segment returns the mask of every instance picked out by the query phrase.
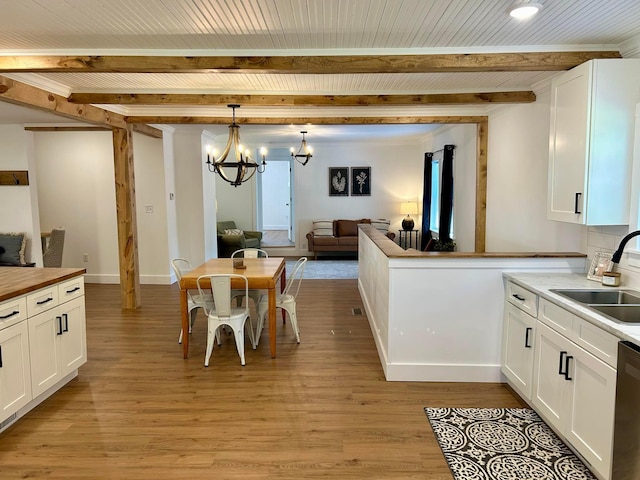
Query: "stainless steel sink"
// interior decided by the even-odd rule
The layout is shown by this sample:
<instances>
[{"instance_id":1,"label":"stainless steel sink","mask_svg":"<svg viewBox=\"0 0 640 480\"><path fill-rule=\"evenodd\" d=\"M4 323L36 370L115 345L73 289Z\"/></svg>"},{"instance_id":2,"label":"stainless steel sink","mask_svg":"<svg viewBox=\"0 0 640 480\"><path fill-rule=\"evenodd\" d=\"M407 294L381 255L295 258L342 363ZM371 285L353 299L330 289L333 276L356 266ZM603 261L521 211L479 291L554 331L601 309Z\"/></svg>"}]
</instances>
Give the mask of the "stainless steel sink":
<instances>
[{"instance_id":1,"label":"stainless steel sink","mask_svg":"<svg viewBox=\"0 0 640 480\"><path fill-rule=\"evenodd\" d=\"M549 291L568 298L577 302L589 305L609 305L638 304L640 307L640 292L624 290L604 290L570 289L566 290L560 289L552 289Z\"/></svg>"},{"instance_id":2,"label":"stainless steel sink","mask_svg":"<svg viewBox=\"0 0 640 480\"><path fill-rule=\"evenodd\" d=\"M612 320L628 324L636 324L640 325L640 305L625 305L619 304L617 305L589 305L590 308L599 312L611 318Z\"/></svg>"}]
</instances>

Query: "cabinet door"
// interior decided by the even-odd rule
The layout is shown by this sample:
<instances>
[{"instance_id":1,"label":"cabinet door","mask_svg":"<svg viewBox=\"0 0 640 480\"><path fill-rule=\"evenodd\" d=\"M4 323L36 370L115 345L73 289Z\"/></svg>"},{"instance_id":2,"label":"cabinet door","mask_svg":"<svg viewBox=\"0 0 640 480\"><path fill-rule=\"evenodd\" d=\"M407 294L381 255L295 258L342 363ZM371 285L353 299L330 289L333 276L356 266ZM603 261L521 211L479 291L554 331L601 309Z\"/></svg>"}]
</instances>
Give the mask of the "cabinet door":
<instances>
[{"instance_id":1,"label":"cabinet door","mask_svg":"<svg viewBox=\"0 0 640 480\"><path fill-rule=\"evenodd\" d=\"M571 346L571 342L541 322L536 325L534 364L534 377L532 387L532 402L540 414L559 431L563 431L566 420L565 412L569 391L566 385L568 383L563 373L567 356Z\"/></svg>"},{"instance_id":2,"label":"cabinet door","mask_svg":"<svg viewBox=\"0 0 640 480\"><path fill-rule=\"evenodd\" d=\"M59 314L59 310L57 306L56 308L37 315L28 319L29 331L29 348L31 356L32 390L35 398L52 386L63 377L61 366L58 337L62 336L62 318Z\"/></svg>"},{"instance_id":3,"label":"cabinet door","mask_svg":"<svg viewBox=\"0 0 640 480\"><path fill-rule=\"evenodd\" d=\"M24 321L0 331L0 422L7 418L24 406L32 399L27 321Z\"/></svg>"},{"instance_id":4,"label":"cabinet door","mask_svg":"<svg viewBox=\"0 0 640 480\"><path fill-rule=\"evenodd\" d=\"M527 401L531 396L531 382L533 371L533 346L536 320L532 317L509 303L505 303L502 354L502 371L512 384Z\"/></svg>"},{"instance_id":5,"label":"cabinet door","mask_svg":"<svg viewBox=\"0 0 640 480\"><path fill-rule=\"evenodd\" d=\"M587 148L590 112L591 65L586 63L563 74L552 82L549 151L548 219L582 224L584 222L584 208L586 204L586 176Z\"/></svg>"},{"instance_id":6,"label":"cabinet door","mask_svg":"<svg viewBox=\"0 0 640 480\"><path fill-rule=\"evenodd\" d=\"M87 355L86 344L86 330L84 296L72 300L60 306L60 315L62 320L63 333L58 338L60 345L60 357L62 364L62 375L65 375L78 368L86 362Z\"/></svg>"},{"instance_id":7,"label":"cabinet door","mask_svg":"<svg viewBox=\"0 0 640 480\"><path fill-rule=\"evenodd\" d=\"M566 407L569 413L564 433L567 439L605 480L610 478L613 435L616 383L616 371L608 365L577 346L570 352L573 357L570 361L570 404Z\"/></svg>"}]
</instances>

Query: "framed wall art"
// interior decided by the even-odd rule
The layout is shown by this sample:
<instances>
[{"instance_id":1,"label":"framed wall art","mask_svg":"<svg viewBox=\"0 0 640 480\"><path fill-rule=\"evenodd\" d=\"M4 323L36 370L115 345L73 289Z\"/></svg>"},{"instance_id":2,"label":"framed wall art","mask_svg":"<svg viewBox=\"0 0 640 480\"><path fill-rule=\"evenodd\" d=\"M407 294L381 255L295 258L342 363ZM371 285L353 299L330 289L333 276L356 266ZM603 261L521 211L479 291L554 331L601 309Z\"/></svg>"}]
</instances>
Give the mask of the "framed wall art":
<instances>
[{"instance_id":1,"label":"framed wall art","mask_svg":"<svg viewBox=\"0 0 640 480\"><path fill-rule=\"evenodd\" d=\"M351 167L351 196L371 196L371 167Z\"/></svg>"},{"instance_id":2,"label":"framed wall art","mask_svg":"<svg viewBox=\"0 0 640 480\"><path fill-rule=\"evenodd\" d=\"M349 167L329 167L329 196L349 196Z\"/></svg>"},{"instance_id":3,"label":"framed wall art","mask_svg":"<svg viewBox=\"0 0 640 480\"><path fill-rule=\"evenodd\" d=\"M587 279L602 282L602 276L603 272L610 270L612 255L611 253L601 252L595 252L587 275Z\"/></svg>"}]
</instances>

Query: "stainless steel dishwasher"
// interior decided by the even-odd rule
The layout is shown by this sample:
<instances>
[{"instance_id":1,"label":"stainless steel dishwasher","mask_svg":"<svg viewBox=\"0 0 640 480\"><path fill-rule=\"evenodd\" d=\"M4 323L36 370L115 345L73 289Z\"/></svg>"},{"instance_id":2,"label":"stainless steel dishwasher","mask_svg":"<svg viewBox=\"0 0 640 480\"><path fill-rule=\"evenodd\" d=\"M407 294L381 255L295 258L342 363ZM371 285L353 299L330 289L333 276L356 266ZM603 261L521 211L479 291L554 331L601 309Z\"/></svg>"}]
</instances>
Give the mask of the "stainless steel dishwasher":
<instances>
[{"instance_id":1,"label":"stainless steel dishwasher","mask_svg":"<svg viewBox=\"0 0 640 480\"><path fill-rule=\"evenodd\" d=\"M613 452L611 480L640 480L640 346L626 341L620 341L618 348L618 361Z\"/></svg>"}]
</instances>

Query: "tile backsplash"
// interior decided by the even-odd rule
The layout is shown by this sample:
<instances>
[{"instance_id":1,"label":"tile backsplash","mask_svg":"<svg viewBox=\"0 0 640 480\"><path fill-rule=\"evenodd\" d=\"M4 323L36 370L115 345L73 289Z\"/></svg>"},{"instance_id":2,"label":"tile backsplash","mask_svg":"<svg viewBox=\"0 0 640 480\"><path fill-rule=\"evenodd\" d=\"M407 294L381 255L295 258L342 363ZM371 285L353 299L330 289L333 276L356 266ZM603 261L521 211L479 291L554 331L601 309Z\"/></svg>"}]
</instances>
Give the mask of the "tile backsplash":
<instances>
[{"instance_id":1,"label":"tile backsplash","mask_svg":"<svg viewBox=\"0 0 640 480\"><path fill-rule=\"evenodd\" d=\"M588 264L589 266L595 252L604 252L613 253L617 248L622 239L629 231L629 226L591 226L587 228L586 243L586 253L589 257ZM621 279L621 285L633 288L640 289L640 267L629 265L629 256L626 252L633 248L635 244L634 239L628 243L619 265L614 270L622 274Z\"/></svg>"}]
</instances>

